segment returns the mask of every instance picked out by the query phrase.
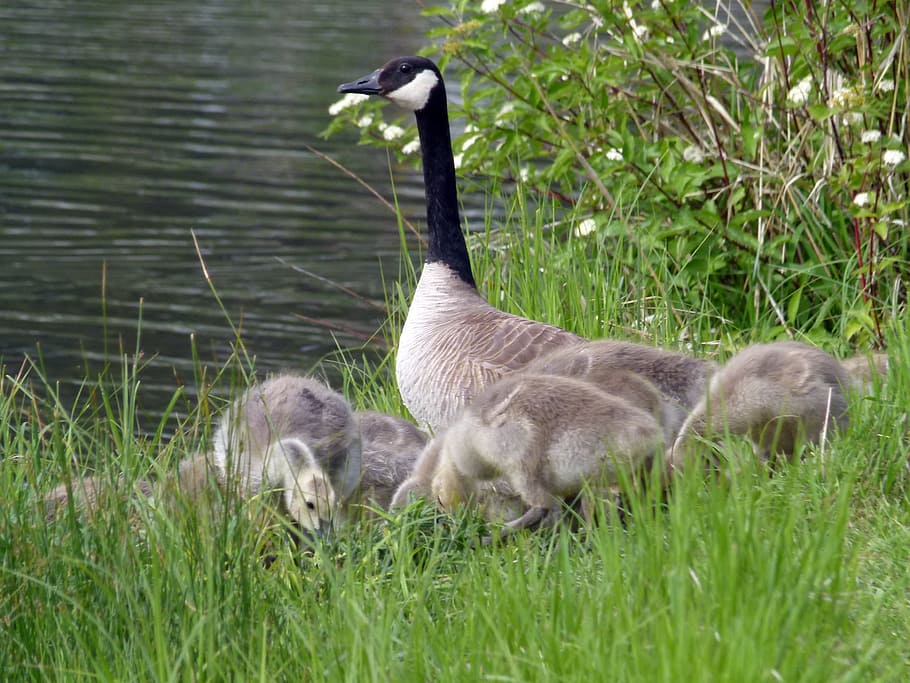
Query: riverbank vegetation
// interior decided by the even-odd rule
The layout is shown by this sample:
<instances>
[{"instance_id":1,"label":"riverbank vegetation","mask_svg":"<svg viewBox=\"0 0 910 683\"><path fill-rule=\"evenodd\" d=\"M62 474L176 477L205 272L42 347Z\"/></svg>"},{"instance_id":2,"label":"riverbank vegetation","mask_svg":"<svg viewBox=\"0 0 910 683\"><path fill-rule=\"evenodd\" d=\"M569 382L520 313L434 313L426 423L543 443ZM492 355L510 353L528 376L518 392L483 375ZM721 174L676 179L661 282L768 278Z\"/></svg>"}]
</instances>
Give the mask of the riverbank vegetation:
<instances>
[{"instance_id":1,"label":"riverbank vegetation","mask_svg":"<svg viewBox=\"0 0 910 683\"><path fill-rule=\"evenodd\" d=\"M759 56L732 53L720 38L737 23L685 3L547 3L486 1L430 11L443 21L430 39L462 104L452 112L464 189L487 189L493 199L484 225L471 226L470 244L479 286L497 306L592 337L608 336L662 345L721 360L745 343L791 337L816 343L840 356L884 347L893 366L868 394L851 401L850 428L773 471L755 462L747 443L733 440L722 447L723 475L710 478L687 470L666 500L626 485L627 513L590 528L522 535L509 545L475 547L484 525L473 516L445 517L420 504L375 524L351 525L301 555L287 542L285 525L256 500L238 511L217 491L205 503L136 494L137 480L166 478L180 459L207 447L214 418L255 373L253 356L238 333L235 356L215 376L198 367L193 401L178 393L158 424L142 423L135 408L143 377L138 350L126 350L72 402L64 402L40 366L5 368L0 384L0 668L8 679L335 680L899 681L910 672L910 523L907 407L910 403L910 338L905 315L908 202L908 17L899 3L780 4L746 34ZM389 357L379 364L363 363L355 351L338 354L345 393L357 406L401 413ZM332 128L358 127L364 140L392 146L407 163L414 133L394 112L361 102L339 113ZM90 519L71 508L46 521L41 495L85 470L110 483L106 503ZM394 343L417 271L406 258L394 283L389 278L387 336Z\"/></svg>"}]
</instances>

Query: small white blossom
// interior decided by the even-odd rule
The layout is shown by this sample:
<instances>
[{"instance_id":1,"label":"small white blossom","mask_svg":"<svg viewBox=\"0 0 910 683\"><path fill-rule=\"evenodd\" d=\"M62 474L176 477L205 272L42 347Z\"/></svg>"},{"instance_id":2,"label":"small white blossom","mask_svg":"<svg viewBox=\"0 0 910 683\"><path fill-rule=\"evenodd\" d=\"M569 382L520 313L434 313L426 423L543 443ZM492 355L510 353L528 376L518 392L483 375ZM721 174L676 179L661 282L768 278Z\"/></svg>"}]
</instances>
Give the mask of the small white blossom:
<instances>
[{"instance_id":1,"label":"small white blossom","mask_svg":"<svg viewBox=\"0 0 910 683\"><path fill-rule=\"evenodd\" d=\"M632 30L634 36L639 42L643 41L647 39L649 35L649 30L647 26L637 23L634 19L630 21L630 26Z\"/></svg>"},{"instance_id":2,"label":"small white blossom","mask_svg":"<svg viewBox=\"0 0 910 683\"><path fill-rule=\"evenodd\" d=\"M505 4L505 0L484 0L481 4L481 11L486 14L491 14L495 12L504 4Z\"/></svg>"},{"instance_id":3,"label":"small white blossom","mask_svg":"<svg viewBox=\"0 0 910 683\"><path fill-rule=\"evenodd\" d=\"M542 13L545 11L545 7L542 2L535 1L530 3L519 10L521 14L522 13L528 14L533 13Z\"/></svg>"},{"instance_id":4,"label":"small white blossom","mask_svg":"<svg viewBox=\"0 0 910 683\"><path fill-rule=\"evenodd\" d=\"M701 37L701 41L708 41L717 38L721 36L726 32L726 28L723 24L715 23L703 33Z\"/></svg>"},{"instance_id":5,"label":"small white blossom","mask_svg":"<svg viewBox=\"0 0 910 683\"><path fill-rule=\"evenodd\" d=\"M356 93L347 93L340 99L331 105L328 110L329 114L333 116L336 116L343 111L352 107L368 99L368 95Z\"/></svg>"},{"instance_id":6,"label":"small white blossom","mask_svg":"<svg viewBox=\"0 0 910 683\"><path fill-rule=\"evenodd\" d=\"M395 125L390 125L384 128L382 133L383 137L386 141L393 141L403 136L405 132L404 129L399 126Z\"/></svg>"},{"instance_id":7,"label":"small white blossom","mask_svg":"<svg viewBox=\"0 0 910 683\"><path fill-rule=\"evenodd\" d=\"M787 101L795 105L804 105L808 100L812 84L811 77L807 76L801 80L798 84L791 88L787 95Z\"/></svg>"},{"instance_id":8,"label":"small white blossom","mask_svg":"<svg viewBox=\"0 0 910 683\"><path fill-rule=\"evenodd\" d=\"M356 123L357 127L362 128L367 128L372 124L374 120L374 116L372 114L368 114L361 117Z\"/></svg>"},{"instance_id":9,"label":"small white blossom","mask_svg":"<svg viewBox=\"0 0 910 683\"><path fill-rule=\"evenodd\" d=\"M883 163L888 166L896 166L901 163L907 158L904 152L900 150L886 150L882 156Z\"/></svg>"},{"instance_id":10,"label":"small white blossom","mask_svg":"<svg viewBox=\"0 0 910 683\"><path fill-rule=\"evenodd\" d=\"M881 92L890 92L894 90L895 85L893 79L882 79L875 85L875 90Z\"/></svg>"},{"instance_id":11,"label":"small white blossom","mask_svg":"<svg viewBox=\"0 0 910 683\"><path fill-rule=\"evenodd\" d=\"M881 135L880 131L876 130L867 130L862 133L861 138L862 143L872 143L876 142L880 139Z\"/></svg>"},{"instance_id":12,"label":"small white blossom","mask_svg":"<svg viewBox=\"0 0 910 683\"><path fill-rule=\"evenodd\" d=\"M584 237L590 234L596 230L597 226L595 219L589 218L584 220L583 220L577 224L574 230L574 235L577 237Z\"/></svg>"},{"instance_id":13,"label":"small white blossom","mask_svg":"<svg viewBox=\"0 0 910 683\"><path fill-rule=\"evenodd\" d=\"M852 95L852 89L848 87L840 87L835 89L830 98L828 104L833 107L848 105Z\"/></svg>"},{"instance_id":14,"label":"small white blossom","mask_svg":"<svg viewBox=\"0 0 910 683\"><path fill-rule=\"evenodd\" d=\"M650 6L652 10L657 10L661 9L661 4L660 0L652 0Z\"/></svg>"},{"instance_id":15,"label":"small white blossom","mask_svg":"<svg viewBox=\"0 0 910 683\"><path fill-rule=\"evenodd\" d=\"M464 155L463 153L459 153L454 156L454 166L456 170L460 169L463 163Z\"/></svg>"},{"instance_id":16,"label":"small white blossom","mask_svg":"<svg viewBox=\"0 0 910 683\"><path fill-rule=\"evenodd\" d=\"M854 196L853 202L856 206L861 207L868 205L870 202L870 193L866 192L859 192Z\"/></svg>"},{"instance_id":17,"label":"small white blossom","mask_svg":"<svg viewBox=\"0 0 910 683\"><path fill-rule=\"evenodd\" d=\"M530 169L527 167L522 167L519 172L519 177L521 181L525 183L529 181L530 175Z\"/></svg>"},{"instance_id":18,"label":"small white blossom","mask_svg":"<svg viewBox=\"0 0 910 683\"><path fill-rule=\"evenodd\" d=\"M622 161L623 159L622 149L612 148L606 152L606 158L611 161Z\"/></svg>"},{"instance_id":19,"label":"small white blossom","mask_svg":"<svg viewBox=\"0 0 910 683\"><path fill-rule=\"evenodd\" d=\"M696 163L701 163L705 157L705 152L699 145L693 145L684 149L682 156L685 161Z\"/></svg>"},{"instance_id":20,"label":"small white blossom","mask_svg":"<svg viewBox=\"0 0 910 683\"><path fill-rule=\"evenodd\" d=\"M562 40L563 45L567 47L571 47L582 41L582 35L576 31L565 36Z\"/></svg>"},{"instance_id":21,"label":"small white blossom","mask_svg":"<svg viewBox=\"0 0 910 683\"><path fill-rule=\"evenodd\" d=\"M420 151L420 143L419 139L414 139L404 145L401 149L401 153L408 155L414 154Z\"/></svg>"}]
</instances>

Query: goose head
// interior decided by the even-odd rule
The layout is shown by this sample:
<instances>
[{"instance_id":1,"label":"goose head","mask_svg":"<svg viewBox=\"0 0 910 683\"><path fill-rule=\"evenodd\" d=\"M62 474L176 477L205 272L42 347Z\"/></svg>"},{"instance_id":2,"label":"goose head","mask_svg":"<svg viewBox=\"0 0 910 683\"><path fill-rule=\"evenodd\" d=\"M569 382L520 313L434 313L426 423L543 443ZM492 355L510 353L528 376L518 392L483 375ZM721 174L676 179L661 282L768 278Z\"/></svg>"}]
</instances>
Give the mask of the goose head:
<instances>
[{"instance_id":1,"label":"goose head","mask_svg":"<svg viewBox=\"0 0 910 683\"><path fill-rule=\"evenodd\" d=\"M382 96L404 108L416 112L422 111L434 97L438 98L440 93L444 101L445 96L443 80L440 72L432 61L423 57L410 56L394 58L380 68L361 78L338 86L338 92Z\"/></svg>"},{"instance_id":2,"label":"goose head","mask_svg":"<svg viewBox=\"0 0 910 683\"><path fill-rule=\"evenodd\" d=\"M306 468L298 474L292 488L286 489L284 493L286 507L290 516L304 532L314 533L319 536L324 536L331 528L336 501L336 497L332 485L320 468Z\"/></svg>"},{"instance_id":3,"label":"goose head","mask_svg":"<svg viewBox=\"0 0 910 683\"><path fill-rule=\"evenodd\" d=\"M330 530L337 500L334 489L326 474L317 463L310 447L299 438L284 438L276 444L269 456L271 472L270 478L282 488L283 502L288 514L296 523L302 531L322 536Z\"/></svg>"}]
</instances>

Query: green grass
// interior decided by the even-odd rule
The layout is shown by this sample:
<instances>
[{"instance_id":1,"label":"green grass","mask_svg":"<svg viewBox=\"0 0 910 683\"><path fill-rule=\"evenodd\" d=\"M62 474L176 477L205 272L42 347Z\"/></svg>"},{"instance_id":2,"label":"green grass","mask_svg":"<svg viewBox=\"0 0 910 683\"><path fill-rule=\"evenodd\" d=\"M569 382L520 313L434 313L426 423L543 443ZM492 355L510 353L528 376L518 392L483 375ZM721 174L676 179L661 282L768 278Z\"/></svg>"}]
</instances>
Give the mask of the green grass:
<instances>
[{"instance_id":1,"label":"green grass","mask_svg":"<svg viewBox=\"0 0 910 683\"><path fill-rule=\"evenodd\" d=\"M199 404L173 437L137 435L134 413L141 372L125 358L106 383L87 382L84 394L66 406L38 371L1 380L0 437L4 455L0 476L0 669L7 679L438 681L488 680L735 681L900 681L910 677L910 512L906 405L910 405L910 334L894 328L888 349L894 368L870 398L854 400L849 430L772 475L754 463L744 443L728 444L725 475L711 479L687 471L664 504L645 494L631 494L629 518L584 530L522 535L511 546L475 547L484 525L468 515L453 519L418 504L384 522L347 528L332 542L302 556L294 552L279 521L250 504L239 509L216 495L208 508L189 502L146 501L131 492L136 479L169 471L179 459L205 445L212 417L224 404L208 397L244 383L243 355L209 381L200 371ZM728 355L733 341L774 337L771 317L748 334L670 298L658 303L646 292L654 277L644 265L632 274L612 269L608 259L581 241L559 241L540 216L510 217L524 226L523 237L490 231L473 239L480 283L498 305L593 336L604 334L679 347L686 338L698 353ZM108 479L112 492L90 520L71 509L49 524L40 510L41 495L71 475L74 464ZM348 359L344 389L357 406L402 412L390 373L391 358L373 368ZM393 296L390 326L393 335L402 313Z\"/></svg>"}]
</instances>

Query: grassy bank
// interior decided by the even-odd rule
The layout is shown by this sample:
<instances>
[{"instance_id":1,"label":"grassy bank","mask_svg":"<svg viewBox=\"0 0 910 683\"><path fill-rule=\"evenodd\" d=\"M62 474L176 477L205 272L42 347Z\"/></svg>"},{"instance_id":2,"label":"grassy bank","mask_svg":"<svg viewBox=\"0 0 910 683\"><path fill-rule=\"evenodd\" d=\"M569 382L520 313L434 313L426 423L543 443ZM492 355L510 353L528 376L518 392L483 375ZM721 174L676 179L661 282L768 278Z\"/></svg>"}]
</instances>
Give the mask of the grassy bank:
<instances>
[{"instance_id":1,"label":"grassy bank","mask_svg":"<svg viewBox=\"0 0 910 683\"><path fill-rule=\"evenodd\" d=\"M665 506L643 494L631 495L631 517L579 532L527 535L508 547L472 547L481 530L478 520L440 518L418 506L384 523L352 527L302 560L287 543L278 519L263 527L255 502L236 513L218 495L206 503L147 501L132 492L135 480L172 471L178 459L205 445L211 418L224 404L207 396L231 391L229 378L245 374L229 367L214 386L200 386L201 403L171 439L136 421L133 409L141 384L127 361L122 374L65 406L37 374L4 377L0 413L2 527L0 535L0 668L9 679L204 680L227 678L271 680L561 680L774 681L904 680L910 673L910 575L906 405L910 405L910 339L900 330L891 332L889 352L895 368L871 396L853 401L850 429L772 476L753 462L745 443L730 444L727 477L711 481L687 472ZM525 238L510 244L502 234L474 240L477 267L487 291L504 306L590 334L607 334L668 344L681 333L672 314L662 318L616 296L623 283L610 280L608 262L580 261L571 244L557 245L541 220L526 217ZM73 462L83 462L110 482L111 496L91 520L70 509L52 523L44 519L40 495L71 475ZM350 369L345 392L364 407L401 410L388 370ZM685 328L697 354L725 356L730 345L710 340L750 336L729 327L718 335L709 316L690 314ZM602 268L603 280L575 276ZM578 266L560 273L557 261ZM263 555L277 556L267 568Z\"/></svg>"},{"instance_id":2,"label":"grassy bank","mask_svg":"<svg viewBox=\"0 0 910 683\"><path fill-rule=\"evenodd\" d=\"M198 374L198 405L177 396L173 404L191 408L171 437L166 414L159 425L139 424L135 408L142 377L129 359L69 404L56 399L53 378L7 368L0 386L0 669L7 679L437 681L900 681L910 679L910 523L907 408L910 404L910 338L905 315L908 211L905 112L908 88L907 17L898 4L828 2L831 13L801 21L799 2L776 3L766 42L767 69L756 75L727 62L698 6L690 3L599 3L556 14L537 3L491 3L446 11L441 51L465 68L462 113L474 127L455 140L466 171L494 178L510 195L470 239L477 282L495 306L590 336L630 339L723 360L747 342L790 338L812 341L841 356L883 342L893 364L886 379L850 405L851 427L772 474L754 462L746 443L727 443L723 477L682 474L665 503L628 491L630 514L587 530L522 535L509 546L473 547L482 530L477 519L440 517L418 505L380 524L350 526L303 557L293 552L281 523L254 501L239 510L216 494L203 503L136 496L136 481L173 472L179 459L206 447L213 417L250 378L250 359L242 352L215 377ZM106 501L91 519L70 508L48 523L41 504L44 492L88 469L109 483ZM345 366L343 390L357 406L402 413L389 361L376 367ZM390 281L388 338L397 338L415 272L406 266ZM339 118L338 130L359 121L364 137L384 145L390 140L369 102ZM497 131L499 142L474 143L477 131Z\"/></svg>"}]
</instances>

